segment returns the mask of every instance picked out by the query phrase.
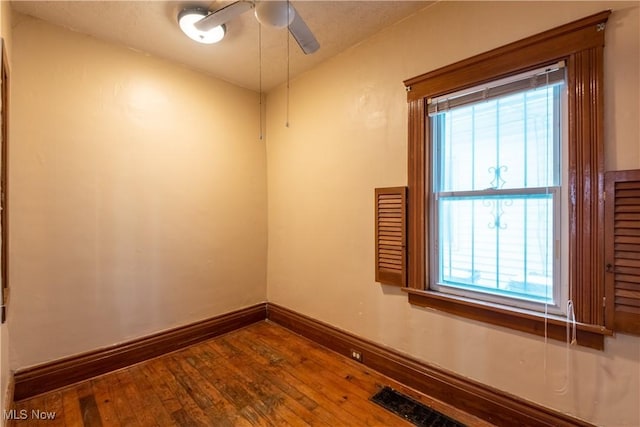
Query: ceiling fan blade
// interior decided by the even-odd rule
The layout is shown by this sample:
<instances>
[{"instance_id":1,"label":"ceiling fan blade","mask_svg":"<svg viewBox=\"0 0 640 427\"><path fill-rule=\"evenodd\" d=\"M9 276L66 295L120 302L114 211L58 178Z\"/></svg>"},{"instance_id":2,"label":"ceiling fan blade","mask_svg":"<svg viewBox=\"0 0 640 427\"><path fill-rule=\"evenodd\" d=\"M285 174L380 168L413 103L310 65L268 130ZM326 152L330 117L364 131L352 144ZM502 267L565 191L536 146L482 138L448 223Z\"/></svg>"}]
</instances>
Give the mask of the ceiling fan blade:
<instances>
[{"instance_id":1,"label":"ceiling fan blade","mask_svg":"<svg viewBox=\"0 0 640 427\"><path fill-rule=\"evenodd\" d=\"M291 34L295 39L305 54L311 54L318 50L320 46L314 35L301 17L297 11L295 11L294 18L289 26L289 30Z\"/></svg>"},{"instance_id":2,"label":"ceiling fan blade","mask_svg":"<svg viewBox=\"0 0 640 427\"><path fill-rule=\"evenodd\" d=\"M241 0L230 4L209 14L194 24L196 28L201 31L207 31L228 22L238 16L254 7L253 2Z\"/></svg>"}]
</instances>

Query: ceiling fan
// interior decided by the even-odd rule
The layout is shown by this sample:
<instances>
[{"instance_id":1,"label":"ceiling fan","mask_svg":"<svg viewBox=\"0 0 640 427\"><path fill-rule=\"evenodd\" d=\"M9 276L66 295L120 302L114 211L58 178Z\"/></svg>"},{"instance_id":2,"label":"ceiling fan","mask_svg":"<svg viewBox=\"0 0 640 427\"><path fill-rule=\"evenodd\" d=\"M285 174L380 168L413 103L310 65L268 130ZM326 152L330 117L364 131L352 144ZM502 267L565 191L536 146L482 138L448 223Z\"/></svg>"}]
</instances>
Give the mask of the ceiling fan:
<instances>
[{"instance_id":1,"label":"ceiling fan","mask_svg":"<svg viewBox=\"0 0 640 427\"><path fill-rule=\"evenodd\" d=\"M210 13L194 24L197 29L201 31L208 31L216 27L223 25L251 9L255 8L255 15L257 20L262 24L268 25L279 28L288 27L289 31L305 54L311 54L318 50L320 46L314 35L289 1L262 1L240 0L232 3Z\"/></svg>"}]
</instances>

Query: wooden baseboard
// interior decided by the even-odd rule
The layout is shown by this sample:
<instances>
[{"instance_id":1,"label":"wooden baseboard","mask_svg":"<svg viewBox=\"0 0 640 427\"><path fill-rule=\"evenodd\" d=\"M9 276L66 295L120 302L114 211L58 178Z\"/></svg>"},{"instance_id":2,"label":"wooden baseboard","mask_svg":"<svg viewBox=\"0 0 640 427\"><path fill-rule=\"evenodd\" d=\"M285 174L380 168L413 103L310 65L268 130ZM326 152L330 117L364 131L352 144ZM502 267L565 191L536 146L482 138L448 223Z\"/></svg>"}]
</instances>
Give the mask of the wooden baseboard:
<instances>
[{"instance_id":1,"label":"wooden baseboard","mask_svg":"<svg viewBox=\"0 0 640 427\"><path fill-rule=\"evenodd\" d=\"M361 353L364 364L404 384L499 426L590 426L590 424L567 415L522 399L456 374L424 363L406 356L394 350L364 339L280 306L269 303L267 307L267 319L337 352L350 358L351 350L356 350Z\"/></svg>"},{"instance_id":2,"label":"wooden baseboard","mask_svg":"<svg viewBox=\"0 0 640 427\"><path fill-rule=\"evenodd\" d=\"M171 352L266 319L267 303L261 303L256 305L185 326L173 329L110 347L89 352L15 372L15 381L14 400L18 401L131 365Z\"/></svg>"}]
</instances>

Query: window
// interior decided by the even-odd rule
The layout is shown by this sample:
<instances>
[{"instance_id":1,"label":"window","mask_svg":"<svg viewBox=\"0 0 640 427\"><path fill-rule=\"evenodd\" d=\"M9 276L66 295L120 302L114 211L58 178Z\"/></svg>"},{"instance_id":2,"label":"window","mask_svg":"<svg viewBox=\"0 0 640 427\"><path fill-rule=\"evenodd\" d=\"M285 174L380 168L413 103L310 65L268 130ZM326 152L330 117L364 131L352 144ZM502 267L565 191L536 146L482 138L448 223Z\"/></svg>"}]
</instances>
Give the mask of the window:
<instances>
[{"instance_id":1,"label":"window","mask_svg":"<svg viewBox=\"0 0 640 427\"><path fill-rule=\"evenodd\" d=\"M410 303L565 341L567 318L562 312L564 298L571 301L575 311L575 324L578 344L602 350L605 336L611 334L611 320L605 317L603 222L604 215L603 104L602 87L604 28L611 11L605 11L404 81L408 91L408 236L407 291ZM556 310L542 310L545 305Z\"/></svg>"},{"instance_id":2,"label":"window","mask_svg":"<svg viewBox=\"0 0 640 427\"><path fill-rule=\"evenodd\" d=\"M562 288L561 257L561 227L562 140L566 140L562 128L566 114L566 91L564 85L564 63L521 74L507 81L494 82L427 101L433 145L432 182L430 221L434 243L431 284L433 290L539 311L562 312L565 293Z\"/></svg>"}]
</instances>

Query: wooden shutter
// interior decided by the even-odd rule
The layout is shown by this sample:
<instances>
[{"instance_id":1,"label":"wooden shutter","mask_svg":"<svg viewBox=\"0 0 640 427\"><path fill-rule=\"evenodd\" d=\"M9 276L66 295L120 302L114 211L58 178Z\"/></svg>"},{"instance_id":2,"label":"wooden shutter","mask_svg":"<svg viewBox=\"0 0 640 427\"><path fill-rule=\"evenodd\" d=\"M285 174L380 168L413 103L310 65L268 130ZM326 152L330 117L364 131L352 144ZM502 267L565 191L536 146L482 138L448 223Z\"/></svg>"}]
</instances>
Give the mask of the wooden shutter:
<instances>
[{"instance_id":1,"label":"wooden shutter","mask_svg":"<svg viewBox=\"0 0 640 427\"><path fill-rule=\"evenodd\" d=\"M612 328L616 331L640 334L640 170L606 172L605 178L606 190L605 215L605 253L606 319L607 327Z\"/></svg>"},{"instance_id":2,"label":"wooden shutter","mask_svg":"<svg viewBox=\"0 0 640 427\"><path fill-rule=\"evenodd\" d=\"M381 283L399 286L406 286L407 281L406 256L406 203L407 187L393 187L391 188L375 188L375 273L376 281Z\"/></svg>"}]
</instances>

